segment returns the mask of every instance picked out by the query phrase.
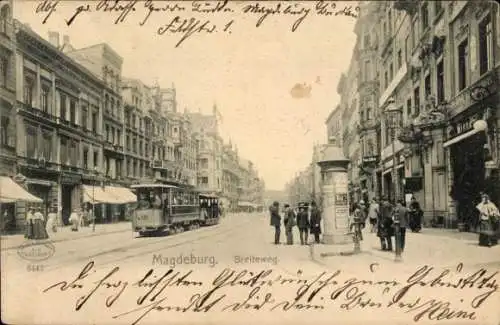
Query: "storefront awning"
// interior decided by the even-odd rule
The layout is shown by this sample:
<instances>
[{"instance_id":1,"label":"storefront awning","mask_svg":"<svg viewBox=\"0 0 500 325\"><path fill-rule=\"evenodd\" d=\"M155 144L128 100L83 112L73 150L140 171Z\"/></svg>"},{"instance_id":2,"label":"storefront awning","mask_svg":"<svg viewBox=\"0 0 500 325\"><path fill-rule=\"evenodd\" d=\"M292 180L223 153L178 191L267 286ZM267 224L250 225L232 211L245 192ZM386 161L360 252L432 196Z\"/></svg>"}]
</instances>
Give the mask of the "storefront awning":
<instances>
[{"instance_id":1,"label":"storefront awning","mask_svg":"<svg viewBox=\"0 0 500 325\"><path fill-rule=\"evenodd\" d=\"M133 203L137 202L137 197L133 192L126 188L122 187L118 187L106 186L105 191L115 197L117 203L115 204L122 204Z\"/></svg>"},{"instance_id":2,"label":"storefront awning","mask_svg":"<svg viewBox=\"0 0 500 325\"><path fill-rule=\"evenodd\" d=\"M473 123L473 129L465 133L455 137L452 139L444 143L443 146L445 148L462 141L478 133L486 130L487 129L487 125L486 121L482 120L479 120Z\"/></svg>"},{"instance_id":3,"label":"storefront awning","mask_svg":"<svg viewBox=\"0 0 500 325\"><path fill-rule=\"evenodd\" d=\"M12 180L11 178L3 176L4 177L0 177L0 203L10 203L20 201L32 202L41 203L44 201L43 200L33 195L24 189L19 185Z\"/></svg>"},{"instance_id":4,"label":"storefront awning","mask_svg":"<svg viewBox=\"0 0 500 325\"><path fill-rule=\"evenodd\" d=\"M96 204L103 203L117 204L117 199L113 195L106 191L100 186L93 186L83 185L83 189L84 197L83 202L86 203Z\"/></svg>"}]
</instances>

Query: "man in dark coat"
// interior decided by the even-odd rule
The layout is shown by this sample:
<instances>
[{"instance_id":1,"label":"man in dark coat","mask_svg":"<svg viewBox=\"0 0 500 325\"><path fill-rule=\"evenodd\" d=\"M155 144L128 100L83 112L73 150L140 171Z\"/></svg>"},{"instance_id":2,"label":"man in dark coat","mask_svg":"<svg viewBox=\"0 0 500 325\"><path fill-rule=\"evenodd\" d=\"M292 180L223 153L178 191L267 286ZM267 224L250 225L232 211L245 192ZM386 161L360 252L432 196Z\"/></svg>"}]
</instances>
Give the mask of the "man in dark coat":
<instances>
[{"instance_id":1,"label":"man in dark coat","mask_svg":"<svg viewBox=\"0 0 500 325\"><path fill-rule=\"evenodd\" d=\"M400 240L399 247L401 248L401 252L403 252L405 247L405 242L406 228L408 227L409 223L409 211L405 206L403 200L398 200L398 201L395 208L394 215L395 220L398 220L400 224L400 230L399 232L400 236Z\"/></svg>"},{"instance_id":2,"label":"man in dark coat","mask_svg":"<svg viewBox=\"0 0 500 325\"><path fill-rule=\"evenodd\" d=\"M314 234L315 242L316 243L320 243L321 226L320 225L321 220L321 216L320 212L317 207L315 201L311 201L311 211L310 220L311 234Z\"/></svg>"},{"instance_id":3,"label":"man in dark coat","mask_svg":"<svg viewBox=\"0 0 500 325\"><path fill-rule=\"evenodd\" d=\"M287 242L288 245L293 245L293 228L296 224L295 219L295 214L288 204L284 204L285 211L284 220L284 224L286 232Z\"/></svg>"},{"instance_id":4,"label":"man in dark coat","mask_svg":"<svg viewBox=\"0 0 500 325\"><path fill-rule=\"evenodd\" d=\"M270 208L269 206L270 216L270 225L275 227L275 243L276 245L280 244L280 233L281 217L279 214L279 204L276 200Z\"/></svg>"},{"instance_id":5,"label":"man in dark coat","mask_svg":"<svg viewBox=\"0 0 500 325\"><path fill-rule=\"evenodd\" d=\"M308 243L308 233L310 225L308 213L303 205L302 205L300 206L299 207L299 212L297 216L297 225L299 229L301 244L303 245Z\"/></svg>"},{"instance_id":6,"label":"man in dark coat","mask_svg":"<svg viewBox=\"0 0 500 325\"><path fill-rule=\"evenodd\" d=\"M392 220L393 206L391 205L386 197L384 197L381 204L380 209L379 219L377 225L378 223L377 235L380 239L381 245L381 249L384 251L392 251L392 241L391 236L393 236Z\"/></svg>"}]
</instances>

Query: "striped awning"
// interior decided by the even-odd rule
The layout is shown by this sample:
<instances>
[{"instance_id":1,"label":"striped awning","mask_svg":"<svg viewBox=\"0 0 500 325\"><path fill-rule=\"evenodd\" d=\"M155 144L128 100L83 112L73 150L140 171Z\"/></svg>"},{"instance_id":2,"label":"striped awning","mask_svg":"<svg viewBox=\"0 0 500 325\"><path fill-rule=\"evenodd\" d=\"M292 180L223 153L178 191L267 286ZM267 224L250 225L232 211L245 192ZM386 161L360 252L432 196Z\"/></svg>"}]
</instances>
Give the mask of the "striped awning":
<instances>
[{"instance_id":1,"label":"striped awning","mask_svg":"<svg viewBox=\"0 0 500 325\"><path fill-rule=\"evenodd\" d=\"M2 176L0 179L0 203L11 203L19 201L42 203L43 200L27 191L11 179L10 177Z\"/></svg>"}]
</instances>

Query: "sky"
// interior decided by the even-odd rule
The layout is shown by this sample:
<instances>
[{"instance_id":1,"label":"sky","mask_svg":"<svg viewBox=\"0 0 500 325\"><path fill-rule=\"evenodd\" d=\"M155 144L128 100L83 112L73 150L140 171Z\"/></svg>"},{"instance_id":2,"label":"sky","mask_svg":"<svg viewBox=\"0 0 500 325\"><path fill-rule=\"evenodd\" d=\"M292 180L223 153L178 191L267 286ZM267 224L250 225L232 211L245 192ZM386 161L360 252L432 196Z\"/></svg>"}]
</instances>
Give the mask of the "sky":
<instances>
[{"instance_id":1,"label":"sky","mask_svg":"<svg viewBox=\"0 0 500 325\"><path fill-rule=\"evenodd\" d=\"M179 108L210 114L215 103L222 116L220 131L223 138L237 145L240 156L253 161L268 190L283 190L284 185L311 162L313 144L327 142L325 120L340 100L336 90L341 74L347 71L356 39L353 30L355 18L345 15L319 15L314 1L304 2L295 1L267 2L252 1L228 3L224 9L231 8L229 12L207 13L193 12L191 1L177 3L183 11L154 11L142 26L140 24L146 17L152 5L156 9L169 5L173 7L176 3L163 1L138 1L122 22L114 23L123 12L112 9L110 0L107 8L98 1L81 2L74 0L59 1L52 12L54 1L18 1L14 2L14 17L26 24L47 40L49 31L58 31L61 36L68 35L72 46L79 48L106 42L124 59L122 77L141 79L145 84L152 84L157 80L160 86L176 85ZM215 31L194 33L176 47L183 34L173 32L183 19L200 20L199 26L208 20L205 29L210 29L215 25ZM281 14L269 14L257 28L256 24L263 13L252 13L257 3L262 8L275 9L279 3ZM324 2L330 11L335 12L351 6L355 14L355 2ZM291 5L294 11L310 9L294 32L291 27L305 14L284 14L285 8ZM180 21L175 23L160 36L158 30L168 25L177 15ZM79 7L90 10L79 13L69 27L67 22ZM126 5L134 2L121 0L119 4ZM218 2L212 1L209 6L215 6Z\"/></svg>"}]
</instances>

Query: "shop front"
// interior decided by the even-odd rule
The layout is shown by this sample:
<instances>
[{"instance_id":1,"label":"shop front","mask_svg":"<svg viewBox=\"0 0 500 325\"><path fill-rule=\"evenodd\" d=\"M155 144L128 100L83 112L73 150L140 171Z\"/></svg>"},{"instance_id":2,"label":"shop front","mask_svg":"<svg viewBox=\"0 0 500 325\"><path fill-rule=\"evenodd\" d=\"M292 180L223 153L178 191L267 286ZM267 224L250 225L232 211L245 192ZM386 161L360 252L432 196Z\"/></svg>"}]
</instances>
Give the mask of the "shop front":
<instances>
[{"instance_id":1,"label":"shop front","mask_svg":"<svg viewBox=\"0 0 500 325\"><path fill-rule=\"evenodd\" d=\"M73 210L81 210L80 199L81 195L80 191L79 186L82 182L82 176L79 174L67 172L62 172L60 179L60 186L61 198L59 208L62 217L62 221L64 225L69 225L69 217Z\"/></svg>"},{"instance_id":2,"label":"shop front","mask_svg":"<svg viewBox=\"0 0 500 325\"><path fill-rule=\"evenodd\" d=\"M500 181L498 177L498 119L500 107L499 103L498 70L495 74L491 73L457 97L454 101L452 109L459 112L451 119L446 134L447 138L444 146L449 154L449 161L451 168L449 176L451 206L455 215L459 230L475 231L478 225L478 219L479 215L476 206L480 201L482 191L488 194L495 205L499 205L498 185Z\"/></svg>"}]
</instances>

